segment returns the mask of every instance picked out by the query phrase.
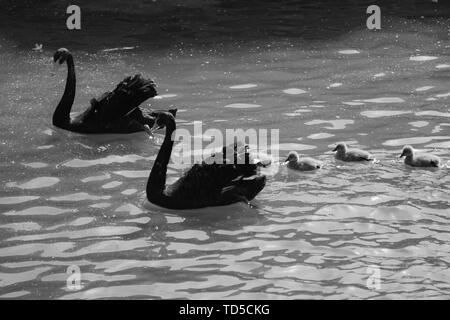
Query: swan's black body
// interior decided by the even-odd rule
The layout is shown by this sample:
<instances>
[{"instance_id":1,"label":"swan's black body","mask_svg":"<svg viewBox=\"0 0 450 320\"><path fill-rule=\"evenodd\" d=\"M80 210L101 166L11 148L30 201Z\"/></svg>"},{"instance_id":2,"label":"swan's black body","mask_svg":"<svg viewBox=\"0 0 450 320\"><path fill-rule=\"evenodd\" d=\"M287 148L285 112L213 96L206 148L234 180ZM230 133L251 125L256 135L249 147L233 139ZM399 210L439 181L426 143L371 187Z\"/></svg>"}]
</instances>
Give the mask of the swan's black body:
<instances>
[{"instance_id":1,"label":"swan's black body","mask_svg":"<svg viewBox=\"0 0 450 320\"><path fill-rule=\"evenodd\" d=\"M60 64L67 62L68 71L65 90L63 95L53 114L53 125L71 131L82 133L131 133L140 131L144 131L145 124L152 128L157 112L140 108L139 105L146 100L157 95L155 83L151 80L144 79L141 75L130 76L121 81L112 92L106 92L98 99L92 99L91 104L85 111L72 118L70 116L70 112L74 101L76 88L76 80L74 62L72 54L66 49L59 49L54 56L54 62ZM174 110L170 110L171 114L175 114Z\"/></svg>"},{"instance_id":2,"label":"swan's black body","mask_svg":"<svg viewBox=\"0 0 450 320\"><path fill-rule=\"evenodd\" d=\"M175 119L170 113L160 113L155 121L157 125L166 127L165 138L153 166L147 183L146 194L149 201L159 206L171 209L193 209L216 206L223 206L243 201L247 202L252 199L265 187L266 176L257 174L258 165L248 163L248 155L245 154L246 163L241 164L219 163L206 163L196 164L172 185L166 187L166 180L167 166L172 152L173 142L171 136L175 129ZM238 155L234 155L235 160Z\"/></svg>"}]
</instances>

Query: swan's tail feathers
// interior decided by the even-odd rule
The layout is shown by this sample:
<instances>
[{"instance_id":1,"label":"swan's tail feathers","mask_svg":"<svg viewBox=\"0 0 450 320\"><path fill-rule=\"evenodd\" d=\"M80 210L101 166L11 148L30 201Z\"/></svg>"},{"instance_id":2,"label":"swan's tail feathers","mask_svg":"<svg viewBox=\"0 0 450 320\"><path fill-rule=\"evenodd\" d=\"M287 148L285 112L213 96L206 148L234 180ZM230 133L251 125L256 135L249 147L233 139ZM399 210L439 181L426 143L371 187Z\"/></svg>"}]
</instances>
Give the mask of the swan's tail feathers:
<instances>
[{"instance_id":1,"label":"swan's tail feathers","mask_svg":"<svg viewBox=\"0 0 450 320\"><path fill-rule=\"evenodd\" d=\"M91 99L91 105L95 112L102 121L114 122L133 112L134 109L136 108L146 100L157 95L156 84L150 79L146 79L138 74L133 76L130 76L121 81L113 91L104 93L99 99Z\"/></svg>"},{"instance_id":2,"label":"swan's tail feathers","mask_svg":"<svg viewBox=\"0 0 450 320\"><path fill-rule=\"evenodd\" d=\"M262 175L247 176L249 177L240 176L235 179L231 180L231 185L224 187L221 192L222 196L225 200L225 202L236 202L242 201L246 203L255 198L258 193L264 188L266 181L266 176Z\"/></svg>"},{"instance_id":3,"label":"swan's tail feathers","mask_svg":"<svg viewBox=\"0 0 450 320\"><path fill-rule=\"evenodd\" d=\"M230 189L222 192L223 203L226 204L230 204L239 202L243 202L246 204L250 204L250 201L241 193L236 191L237 188L233 186L231 187L226 187Z\"/></svg>"},{"instance_id":4,"label":"swan's tail feathers","mask_svg":"<svg viewBox=\"0 0 450 320\"><path fill-rule=\"evenodd\" d=\"M242 193L243 190L238 187L240 186L233 185L222 188L221 195L222 200L224 204L229 204L239 202L244 202L245 204L249 204L249 199L246 198L245 194Z\"/></svg>"},{"instance_id":5,"label":"swan's tail feathers","mask_svg":"<svg viewBox=\"0 0 450 320\"><path fill-rule=\"evenodd\" d=\"M255 175L251 177L248 177L242 180L241 184L244 188L245 192L245 196L249 201L255 198L258 193L265 187L266 181L266 176L264 175Z\"/></svg>"}]
</instances>

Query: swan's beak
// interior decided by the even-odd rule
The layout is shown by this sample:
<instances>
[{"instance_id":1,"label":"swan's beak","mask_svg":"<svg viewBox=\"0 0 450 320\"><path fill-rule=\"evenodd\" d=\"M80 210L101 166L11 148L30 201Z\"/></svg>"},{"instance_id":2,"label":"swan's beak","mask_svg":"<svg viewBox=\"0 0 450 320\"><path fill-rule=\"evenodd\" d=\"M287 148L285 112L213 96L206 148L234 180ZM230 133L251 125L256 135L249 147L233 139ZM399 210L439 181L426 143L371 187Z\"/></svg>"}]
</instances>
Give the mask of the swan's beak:
<instances>
[{"instance_id":1,"label":"swan's beak","mask_svg":"<svg viewBox=\"0 0 450 320\"><path fill-rule=\"evenodd\" d=\"M405 156L405 153L403 151L402 154L398 157L401 158Z\"/></svg>"},{"instance_id":2,"label":"swan's beak","mask_svg":"<svg viewBox=\"0 0 450 320\"><path fill-rule=\"evenodd\" d=\"M155 123L152 128L152 132L155 132L163 128L163 126L160 126Z\"/></svg>"},{"instance_id":3,"label":"swan's beak","mask_svg":"<svg viewBox=\"0 0 450 320\"><path fill-rule=\"evenodd\" d=\"M153 136L153 133L151 128L146 124L144 125L143 126L144 130L149 136Z\"/></svg>"},{"instance_id":4,"label":"swan's beak","mask_svg":"<svg viewBox=\"0 0 450 320\"><path fill-rule=\"evenodd\" d=\"M337 151L337 146L331 151L333 152Z\"/></svg>"},{"instance_id":5,"label":"swan's beak","mask_svg":"<svg viewBox=\"0 0 450 320\"><path fill-rule=\"evenodd\" d=\"M53 76L57 73L60 68L61 64L60 65L59 60L57 60L53 62L53 65L51 73Z\"/></svg>"},{"instance_id":6,"label":"swan's beak","mask_svg":"<svg viewBox=\"0 0 450 320\"><path fill-rule=\"evenodd\" d=\"M145 131L151 136L153 136L154 132L155 132L163 128L163 126L161 126L157 125L156 120L154 124L151 129L148 125L144 125Z\"/></svg>"}]
</instances>

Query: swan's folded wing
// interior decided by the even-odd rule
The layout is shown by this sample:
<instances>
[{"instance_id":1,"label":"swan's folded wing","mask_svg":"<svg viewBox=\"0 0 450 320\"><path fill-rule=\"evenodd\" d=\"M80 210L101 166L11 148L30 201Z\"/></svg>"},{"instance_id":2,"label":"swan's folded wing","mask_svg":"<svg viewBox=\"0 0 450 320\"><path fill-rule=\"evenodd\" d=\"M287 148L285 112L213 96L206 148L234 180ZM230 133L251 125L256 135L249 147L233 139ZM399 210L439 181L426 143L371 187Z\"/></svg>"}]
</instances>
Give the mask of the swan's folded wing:
<instances>
[{"instance_id":1,"label":"swan's folded wing","mask_svg":"<svg viewBox=\"0 0 450 320\"><path fill-rule=\"evenodd\" d=\"M256 172L256 165L210 164L203 163L195 165L173 184L166 189L166 193L170 195L174 201L186 202L187 201L196 205L207 206L213 204L218 204L230 202L236 202L236 197L244 197L248 194L246 189L252 182L244 180Z\"/></svg>"},{"instance_id":2,"label":"swan's folded wing","mask_svg":"<svg viewBox=\"0 0 450 320\"><path fill-rule=\"evenodd\" d=\"M363 150L356 149L352 149L347 151L346 155L353 160L364 161L369 161L373 160L373 159L370 153Z\"/></svg>"},{"instance_id":3,"label":"swan's folded wing","mask_svg":"<svg viewBox=\"0 0 450 320\"><path fill-rule=\"evenodd\" d=\"M100 120L107 122L121 121L119 120L124 117L149 98L156 96L156 85L151 79L144 79L141 75L137 74L137 75L128 77L118 84L116 88L111 92L106 92L98 99L91 99L91 105Z\"/></svg>"}]
</instances>

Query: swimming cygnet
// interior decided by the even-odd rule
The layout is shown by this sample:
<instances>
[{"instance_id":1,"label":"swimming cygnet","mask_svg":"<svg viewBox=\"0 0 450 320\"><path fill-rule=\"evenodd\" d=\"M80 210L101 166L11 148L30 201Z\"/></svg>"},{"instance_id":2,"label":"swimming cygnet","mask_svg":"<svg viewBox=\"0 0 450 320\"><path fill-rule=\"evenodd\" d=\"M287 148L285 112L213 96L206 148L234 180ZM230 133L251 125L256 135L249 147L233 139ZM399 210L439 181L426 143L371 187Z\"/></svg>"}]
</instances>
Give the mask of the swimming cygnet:
<instances>
[{"instance_id":1,"label":"swimming cygnet","mask_svg":"<svg viewBox=\"0 0 450 320\"><path fill-rule=\"evenodd\" d=\"M405 157L404 163L410 166L417 167L439 167L440 163L440 158L434 155L430 154L423 153L419 154L414 151L413 147L406 145L403 149L402 153L399 158L404 157Z\"/></svg>"},{"instance_id":2,"label":"swimming cygnet","mask_svg":"<svg viewBox=\"0 0 450 320\"><path fill-rule=\"evenodd\" d=\"M291 169L302 171L309 171L316 170L322 167L322 163L320 161L310 158L299 158L299 154L295 151L291 151L285 161L286 164L287 162L287 167Z\"/></svg>"},{"instance_id":3,"label":"swimming cygnet","mask_svg":"<svg viewBox=\"0 0 450 320\"><path fill-rule=\"evenodd\" d=\"M353 161L370 161L374 160L371 154L363 150L358 149L354 148L352 149L348 149L346 144L344 143L340 143L331 151L337 151L335 155L335 158L342 161L352 162Z\"/></svg>"}]
</instances>

